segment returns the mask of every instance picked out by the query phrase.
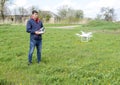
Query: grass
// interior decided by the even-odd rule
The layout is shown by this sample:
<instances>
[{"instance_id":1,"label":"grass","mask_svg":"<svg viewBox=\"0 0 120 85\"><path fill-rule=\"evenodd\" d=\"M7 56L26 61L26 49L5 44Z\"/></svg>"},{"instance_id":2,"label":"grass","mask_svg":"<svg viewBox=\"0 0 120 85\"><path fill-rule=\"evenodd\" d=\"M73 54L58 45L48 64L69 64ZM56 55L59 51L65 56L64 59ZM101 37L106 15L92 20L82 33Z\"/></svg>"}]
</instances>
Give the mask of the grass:
<instances>
[{"instance_id":1,"label":"grass","mask_svg":"<svg viewBox=\"0 0 120 85\"><path fill-rule=\"evenodd\" d=\"M91 32L97 29L97 25L94 29L90 29L91 27L92 26L83 27L85 26L81 26L74 29L62 29L48 28L46 27L47 32L43 36L42 61L39 66L36 62L36 49L33 55L33 64L30 66L27 65L27 58L29 46L29 34L25 32L25 26L15 25L17 26L9 25L1 25L0 28L0 85L32 85L119 85L120 83L120 51L119 53L120 48L119 44L120 40L120 34L112 33L98 32L94 33L92 39L88 42L80 42L80 38L74 35L81 30L85 30L88 31L87 27ZM114 30L114 29L110 31L116 32Z\"/></svg>"}]
</instances>

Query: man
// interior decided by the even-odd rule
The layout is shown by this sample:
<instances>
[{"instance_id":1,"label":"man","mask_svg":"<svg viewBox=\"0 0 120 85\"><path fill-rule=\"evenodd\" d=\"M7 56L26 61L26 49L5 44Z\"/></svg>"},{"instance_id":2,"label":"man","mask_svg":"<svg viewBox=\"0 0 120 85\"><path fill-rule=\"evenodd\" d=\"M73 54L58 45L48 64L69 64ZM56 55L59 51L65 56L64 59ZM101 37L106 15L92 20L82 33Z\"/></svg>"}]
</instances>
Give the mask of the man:
<instances>
[{"instance_id":1,"label":"man","mask_svg":"<svg viewBox=\"0 0 120 85\"><path fill-rule=\"evenodd\" d=\"M37 50L37 61L39 64L41 60L41 56L42 42L42 33L41 35L40 30L43 26L42 22L38 19L38 12L35 10L33 10L32 13L32 15L30 19L29 19L27 23L26 30L29 34L30 32L30 45L28 57L28 63L29 61L28 65L32 64L32 55L34 51L35 46Z\"/></svg>"}]
</instances>

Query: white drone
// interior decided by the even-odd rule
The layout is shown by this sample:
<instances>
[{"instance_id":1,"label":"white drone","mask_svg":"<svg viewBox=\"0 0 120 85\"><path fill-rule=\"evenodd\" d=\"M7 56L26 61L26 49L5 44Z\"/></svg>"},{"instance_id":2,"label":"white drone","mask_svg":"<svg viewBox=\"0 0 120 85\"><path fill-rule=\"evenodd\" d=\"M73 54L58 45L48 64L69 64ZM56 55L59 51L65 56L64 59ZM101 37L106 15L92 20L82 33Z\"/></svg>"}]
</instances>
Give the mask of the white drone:
<instances>
[{"instance_id":1,"label":"white drone","mask_svg":"<svg viewBox=\"0 0 120 85\"><path fill-rule=\"evenodd\" d=\"M77 33L75 34L79 37L81 37L81 41L84 42L88 42L92 36L92 32L85 32L81 31L81 34Z\"/></svg>"}]
</instances>

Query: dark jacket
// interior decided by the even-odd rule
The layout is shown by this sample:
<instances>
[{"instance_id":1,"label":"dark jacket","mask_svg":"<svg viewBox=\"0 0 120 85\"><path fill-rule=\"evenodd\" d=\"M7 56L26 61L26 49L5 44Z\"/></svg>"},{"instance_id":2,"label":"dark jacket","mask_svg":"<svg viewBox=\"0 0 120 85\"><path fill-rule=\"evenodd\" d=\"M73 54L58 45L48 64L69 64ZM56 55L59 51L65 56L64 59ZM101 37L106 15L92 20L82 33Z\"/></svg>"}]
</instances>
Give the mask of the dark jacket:
<instances>
[{"instance_id":1,"label":"dark jacket","mask_svg":"<svg viewBox=\"0 0 120 85\"><path fill-rule=\"evenodd\" d=\"M26 27L26 32L30 33L30 39L33 39L38 40L42 39L42 35L36 35L35 32L36 31L40 30L43 26L43 24L40 20L37 22L33 19L32 18L28 20Z\"/></svg>"}]
</instances>

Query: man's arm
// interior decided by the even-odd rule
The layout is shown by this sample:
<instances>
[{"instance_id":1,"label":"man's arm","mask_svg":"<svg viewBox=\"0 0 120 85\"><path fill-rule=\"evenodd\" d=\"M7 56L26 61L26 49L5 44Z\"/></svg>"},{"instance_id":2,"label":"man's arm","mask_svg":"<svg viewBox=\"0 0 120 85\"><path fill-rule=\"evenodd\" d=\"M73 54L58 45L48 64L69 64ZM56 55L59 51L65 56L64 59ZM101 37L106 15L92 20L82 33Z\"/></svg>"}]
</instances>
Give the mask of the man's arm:
<instances>
[{"instance_id":1,"label":"man's arm","mask_svg":"<svg viewBox=\"0 0 120 85\"><path fill-rule=\"evenodd\" d=\"M26 32L31 33L35 33L35 31L32 31L32 26L30 22L31 21L28 21L26 27Z\"/></svg>"}]
</instances>

